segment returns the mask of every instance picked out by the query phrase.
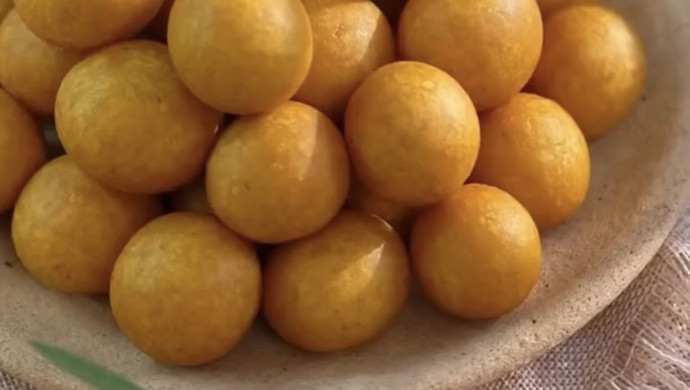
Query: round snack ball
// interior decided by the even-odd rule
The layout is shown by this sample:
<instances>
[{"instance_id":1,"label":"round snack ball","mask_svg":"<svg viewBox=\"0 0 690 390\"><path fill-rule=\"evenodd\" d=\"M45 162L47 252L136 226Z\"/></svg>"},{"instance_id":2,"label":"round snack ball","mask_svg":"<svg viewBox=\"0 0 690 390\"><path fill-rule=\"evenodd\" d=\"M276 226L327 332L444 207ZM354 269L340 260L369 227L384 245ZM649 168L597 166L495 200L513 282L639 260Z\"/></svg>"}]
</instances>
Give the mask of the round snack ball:
<instances>
[{"instance_id":1,"label":"round snack ball","mask_svg":"<svg viewBox=\"0 0 690 390\"><path fill-rule=\"evenodd\" d=\"M0 213L5 212L13 206L24 186L34 174L47 160L47 152L45 143L38 125L26 110L22 107L4 90L0 88Z\"/></svg>"},{"instance_id":2,"label":"round snack ball","mask_svg":"<svg viewBox=\"0 0 690 390\"><path fill-rule=\"evenodd\" d=\"M346 149L340 132L326 116L315 109L304 104L290 101L265 114L238 118L221 136L209 159L206 174L206 183L209 201L217 216L233 230L244 236L261 243L277 243L291 240L311 234L325 226L338 212L344 203L349 189L350 170Z\"/></svg>"},{"instance_id":3,"label":"round snack ball","mask_svg":"<svg viewBox=\"0 0 690 390\"><path fill-rule=\"evenodd\" d=\"M641 96L644 88L646 75L646 61L643 47L637 35L624 19L613 10L597 5L579 5L564 9L551 16L545 22L543 55L528 87L531 92L553 99L572 115L588 139L593 140L605 135L624 119Z\"/></svg>"},{"instance_id":4,"label":"round snack ball","mask_svg":"<svg viewBox=\"0 0 690 390\"><path fill-rule=\"evenodd\" d=\"M10 11L13 7L13 0L0 0L0 23Z\"/></svg>"},{"instance_id":5,"label":"round snack ball","mask_svg":"<svg viewBox=\"0 0 690 390\"><path fill-rule=\"evenodd\" d=\"M271 327L287 342L305 350L320 352L329 352L353 348L368 343L381 335L395 319L405 304L410 287L410 279L407 255L403 244L392 228L379 218L356 211L343 211L324 229L312 236L278 247L271 256L264 270L263 300L263 312Z\"/></svg>"},{"instance_id":6,"label":"round snack ball","mask_svg":"<svg viewBox=\"0 0 690 390\"><path fill-rule=\"evenodd\" d=\"M350 192L346 203L350 207L379 217L392 226L400 236L404 238L408 236L411 223L416 213L416 209L389 201L381 198L367 189L357 181L353 180Z\"/></svg>"},{"instance_id":7,"label":"round snack ball","mask_svg":"<svg viewBox=\"0 0 690 390\"><path fill-rule=\"evenodd\" d=\"M470 174L478 153L479 143L479 125L476 112L468 96L459 84L445 72L427 64L405 61L387 65L374 72L357 90L349 103L345 120L345 133L353 164L363 185L382 198L393 202L411 206L420 206L437 202L459 189Z\"/></svg>"},{"instance_id":8,"label":"round snack ball","mask_svg":"<svg viewBox=\"0 0 690 390\"><path fill-rule=\"evenodd\" d=\"M15 6L17 10L30 29L40 38L55 45L73 49L89 49L103 46L132 37L147 25L157 13L163 0L58 0L14 0Z\"/></svg>"},{"instance_id":9,"label":"round snack ball","mask_svg":"<svg viewBox=\"0 0 690 390\"><path fill-rule=\"evenodd\" d=\"M541 268L541 249L539 233L527 210L517 201L508 194L496 188L483 185L468 185L452 196L427 211L419 217L413 229L410 249L414 273L425 295L441 310L453 316L465 319L476 320L497 318L515 309L526 299L538 280Z\"/></svg>"},{"instance_id":10,"label":"round snack ball","mask_svg":"<svg viewBox=\"0 0 690 390\"><path fill-rule=\"evenodd\" d=\"M121 191L139 193L158 193L174 189L190 181L201 172L209 151L216 137L220 114L202 103L190 93L176 75L165 46L159 43L144 40L120 43L99 51L75 66L66 76L58 92L56 108L56 124L59 136L67 152L82 169L104 184Z\"/></svg>"},{"instance_id":11,"label":"round snack ball","mask_svg":"<svg viewBox=\"0 0 690 390\"><path fill-rule=\"evenodd\" d=\"M540 9L543 17L547 17L562 8L578 4L589 3L596 3L598 0L537 0Z\"/></svg>"},{"instance_id":12,"label":"round snack ball","mask_svg":"<svg viewBox=\"0 0 690 390\"><path fill-rule=\"evenodd\" d=\"M565 222L573 216L585 200L590 185L590 159L588 146L582 133L572 117L555 102L536 95L521 93L512 98L509 103L481 116L482 142L476 166L471 180L498 187L514 196L530 213L540 229L552 228Z\"/></svg>"},{"instance_id":13,"label":"round snack ball","mask_svg":"<svg viewBox=\"0 0 690 390\"><path fill-rule=\"evenodd\" d=\"M341 119L351 96L364 79L375 70L395 59L396 46L392 29L383 14L371 1L353 0L302 0L310 17L314 39L314 47L313 60L308 76L297 93L295 99L313 106L335 120Z\"/></svg>"},{"instance_id":14,"label":"round snack ball","mask_svg":"<svg viewBox=\"0 0 690 390\"><path fill-rule=\"evenodd\" d=\"M223 112L240 115L255 114L268 111L292 97L305 79L311 65L313 49L313 39L309 19L301 0L203 0L203 7L198 0L176 0L169 19L168 40L171 55L180 76L191 90L203 101Z\"/></svg>"},{"instance_id":15,"label":"round snack ball","mask_svg":"<svg viewBox=\"0 0 690 390\"><path fill-rule=\"evenodd\" d=\"M240 238L213 217L205 214L189 213L173 213L155 220L144 227L129 241L116 263L112 278L110 297L113 314L120 328L137 347L158 362L169 365L194 366L209 363L223 357L241 341L253 322L260 307L261 277L258 259L251 245Z\"/></svg>"},{"instance_id":16,"label":"round snack ball","mask_svg":"<svg viewBox=\"0 0 690 390\"><path fill-rule=\"evenodd\" d=\"M185 211L209 214L214 214L208 202L205 185L205 181L202 179L198 179L176 191L172 195L172 206L175 211Z\"/></svg>"},{"instance_id":17,"label":"round snack ball","mask_svg":"<svg viewBox=\"0 0 690 390\"><path fill-rule=\"evenodd\" d=\"M6 90L23 104L32 110L44 116L52 116L54 111L56 97L58 89L64 77L73 66L86 57L85 52L66 49L50 44L35 36L22 20L17 12L13 10L7 16L0 26L0 81Z\"/></svg>"},{"instance_id":18,"label":"round snack ball","mask_svg":"<svg viewBox=\"0 0 690 390\"><path fill-rule=\"evenodd\" d=\"M452 75L465 89L479 111L496 107L506 102L526 85L538 62L542 46L543 30L541 15L535 0L495 0L473 1L443 0L410 0L404 10L399 25L399 45L401 56L405 59L420 61L436 66Z\"/></svg>"},{"instance_id":19,"label":"round snack ball","mask_svg":"<svg viewBox=\"0 0 690 390\"><path fill-rule=\"evenodd\" d=\"M30 273L39 281L45 285L65 293L100 294L107 293L113 264L127 242L137 230L160 213L160 207L153 197L120 193L101 186L81 171L68 156L64 156L53 160L42 168L30 181L22 192L15 208L12 223L12 239L19 258Z\"/></svg>"}]
</instances>

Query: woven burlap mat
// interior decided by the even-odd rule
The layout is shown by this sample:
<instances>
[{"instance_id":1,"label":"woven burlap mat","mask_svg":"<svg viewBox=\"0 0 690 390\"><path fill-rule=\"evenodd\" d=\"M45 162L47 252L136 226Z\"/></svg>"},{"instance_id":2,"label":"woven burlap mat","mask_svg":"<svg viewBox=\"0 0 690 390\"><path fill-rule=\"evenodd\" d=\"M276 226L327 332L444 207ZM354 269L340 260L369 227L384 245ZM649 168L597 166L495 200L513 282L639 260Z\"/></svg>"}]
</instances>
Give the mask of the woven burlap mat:
<instances>
[{"instance_id":1,"label":"woven burlap mat","mask_svg":"<svg viewBox=\"0 0 690 390\"><path fill-rule=\"evenodd\" d=\"M635 282L608 308L575 335L543 357L491 384L481 387L476 390L623 390L690 390L690 211L669 237L655 258ZM32 387L22 383L5 374L0 374L0 390L37 390Z\"/></svg>"}]
</instances>

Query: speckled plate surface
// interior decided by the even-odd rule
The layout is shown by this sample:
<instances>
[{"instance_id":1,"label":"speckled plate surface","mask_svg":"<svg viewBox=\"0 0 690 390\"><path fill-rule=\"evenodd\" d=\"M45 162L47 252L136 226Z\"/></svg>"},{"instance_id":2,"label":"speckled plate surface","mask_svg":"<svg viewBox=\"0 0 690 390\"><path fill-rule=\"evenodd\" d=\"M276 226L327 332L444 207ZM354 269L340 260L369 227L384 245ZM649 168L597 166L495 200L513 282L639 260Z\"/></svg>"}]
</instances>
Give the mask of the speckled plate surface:
<instances>
[{"instance_id":1,"label":"speckled plate surface","mask_svg":"<svg viewBox=\"0 0 690 390\"><path fill-rule=\"evenodd\" d=\"M664 241L690 194L690 51L690 2L677 0L621 0L609 2L634 22L642 36L650 59L648 89L643 100L621 128L593 146L593 184L587 203L572 223L546 235L543 279L526 304L513 314L494 322L477 324L460 323L440 315L417 296L385 338L369 347L348 353L325 356L300 352L284 344L259 323L244 343L223 361L199 370L170 369L155 364L136 350L117 330L104 300L64 296L44 289L28 277L15 258L9 240L7 217L0 225L0 368L45 390L86 388L43 363L29 348L24 340L39 339L65 346L124 373L150 389L336 389L459 389L486 382L532 360L576 331L615 298L636 277Z\"/></svg>"}]
</instances>

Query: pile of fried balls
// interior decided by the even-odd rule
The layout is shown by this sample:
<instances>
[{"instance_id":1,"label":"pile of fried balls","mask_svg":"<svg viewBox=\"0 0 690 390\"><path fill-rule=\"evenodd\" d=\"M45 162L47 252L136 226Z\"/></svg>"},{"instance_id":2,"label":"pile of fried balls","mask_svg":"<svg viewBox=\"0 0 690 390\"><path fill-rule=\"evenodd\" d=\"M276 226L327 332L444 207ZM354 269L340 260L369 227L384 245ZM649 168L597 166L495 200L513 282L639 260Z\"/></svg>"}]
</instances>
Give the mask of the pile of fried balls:
<instances>
[{"instance_id":1,"label":"pile of fried balls","mask_svg":"<svg viewBox=\"0 0 690 390\"><path fill-rule=\"evenodd\" d=\"M539 280L542 258L540 234L572 219L585 200L590 182L589 143L603 137L624 119L642 95L647 66L641 40L619 13L594 1L569 0L0 0L0 212L12 212L11 237L22 265L39 283L65 294L109 295L113 316L123 333L142 351L164 365L195 366L221 359L242 340L259 314L285 342L307 351L330 352L359 347L382 336L405 306L413 281L436 308L465 322L505 316L523 303ZM50 154L44 127L53 122L64 155Z\"/></svg>"}]
</instances>

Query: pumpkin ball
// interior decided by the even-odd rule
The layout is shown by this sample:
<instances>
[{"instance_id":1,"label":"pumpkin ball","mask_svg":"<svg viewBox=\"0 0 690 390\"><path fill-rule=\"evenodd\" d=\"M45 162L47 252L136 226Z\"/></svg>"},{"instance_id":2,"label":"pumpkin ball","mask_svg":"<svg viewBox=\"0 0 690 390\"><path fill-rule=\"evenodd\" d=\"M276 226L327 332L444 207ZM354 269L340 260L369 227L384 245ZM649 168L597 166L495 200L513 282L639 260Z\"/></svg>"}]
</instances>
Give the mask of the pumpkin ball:
<instances>
[{"instance_id":1,"label":"pumpkin ball","mask_svg":"<svg viewBox=\"0 0 690 390\"><path fill-rule=\"evenodd\" d=\"M543 17L547 17L559 10L566 7L579 4L588 3L595 3L599 0L537 0L540 9Z\"/></svg>"},{"instance_id":2,"label":"pumpkin ball","mask_svg":"<svg viewBox=\"0 0 690 390\"><path fill-rule=\"evenodd\" d=\"M295 94L306 77L312 61L313 39L308 16L301 0L203 0L203 7L198 0L176 0L171 13L168 28L168 41L171 55L180 76L192 91L203 101L221 111L238 115L255 114L268 111L291 98Z\"/></svg>"},{"instance_id":3,"label":"pumpkin ball","mask_svg":"<svg viewBox=\"0 0 690 390\"><path fill-rule=\"evenodd\" d=\"M345 133L353 164L363 185L373 193L389 201L409 206L421 206L437 202L459 189L470 174L478 153L479 143L479 126L477 114L469 98L461 86L446 73L430 65L417 62L403 61L384 66L367 78L354 94L348 106L345 119Z\"/></svg>"},{"instance_id":4,"label":"pumpkin ball","mask_svg":"<svg viewBox=\"0 0 690 390\"><path fill-rule=\"evenodd\" d=\"M7 16L0 26L0 84L18 100L33 111L44 116L53 116L55 102L58 89L64 77L73 66L86 57L85 52L62 48L46 42L37 37L26 25L14 9Z\"/></svg>"},{"instance_id":5,"label":"pumpkin ball","mask_svg":"<svg viewBox=\"0 0 690 390\"><path fill-rule=\"evenodd\" d=\"M45 143L38 125L26 110L21 106L4 90L0 88L0 178L0 214L13 207L21 191L25 185L34 174L47 160L47 151Z\"/></svg>"},{"instance_id":6,"label":"pumpkin ball","mask_svg":"<svg viewBox=\"0 0 690 390\"><path fill-rule=\"evenodd\" d=\"M404 10L399 25L399 45L401 56L405 59L420 61L436 66L452 75L465 89L479 111L496 107L506 102L526 85L538 62L542 45L542 18L535 0L495 0L473 1L443 0L410 0Z\"/></svg>"},{"instance_id":7,"label":"pumpkin ball","mask_svg":"<svg viewBox=\"0 0 690 390\"><path fill-rule=\"evenodd\" d=\"M507 314L519 306L527 297L538 281L541 267L541 249L539 233L527 210L516 200L506 193L496 188L483 185L468 185L449 198L431 208L420 216L413 229L410 249L414 273L425 295L441 310L458 318L474 320L492 319Z\"/></svg>"},{"instance_id":8,"label":"pumpkin ball","mask_svg":"<svg viewBox=\"0 0 690 390\"><path fill-rule=\"evenodd\" d=\"M185 211L212 214L214 214L208 202L205 185L205 180L202 178L196 180L173 192L171 198L172 202L172 206L175 211Z\"/></svg>"},{"instance_id":9,"label":"pumpkin ball","mask_svg":"<svg viewBox=\"0 0 690 390\"><path fill-rule=\"evenodd\" d=\"M263 312L271 327L287 342L305 350L321 352L330 352L353 348L371 342L385 331L403 308L410 288L410 280L407 257L404 245L390 226L377 217L354 211L343 211L326 228L311 236L279 247L272 253L264 271L264 291Z\"/></svg>"},{"instance_id":10,"label":"pumpkin ball","mask_svg":"<svg viewBox=\"0 0 690 390\"><path fill-rule=\"evenodd\" d=\"M130 0L126 1L118 0L14 0L15 6L17 10L30 29L40 38L55 45L73 49L89 49L103 46L132 37L145 27L154 17L161 6L163 0Z\"/></svg>"},{"instance_id":11,"label":"pumpkin ball","mask_svg":"<svg viewBox=\"0 0 690 390\"><path fill-rule=\"evenodd\" d=\"M204 104L191 94L176 75L165 46L159 43L144 40L120 43L99 51L77 65L67 74L58 92L56 108L56 124L59 136L67 152L82 169L104 184L118 190L137 193L157 193L171 190L189 182L201 172L216 135L221 114Z\"/></svg>"},{"instance_id":12,"label":"pumpkin ball","mask_svg":"<svg viewBox=\"0 0 690 390\"><path fill-rule=\"evenodd\" d=\"M259 262L252 246L240 238L213 217L205 214L189 213L174 213L156 219L141 229L127 244L118 259L112 276L110 297L113 314L119 327L136 346L155 360L167 365L194 366L209 363L222 357L235 347L248 331L259 309L261 286Z\"/></svg>"},{"instance_id":13,"label":"pumpkin ball","mask_svg":"<svg viewBox=\"0 0 690 390\"><path fill-rule=\"evenodd\" d=\"M209 201L216 215L233 230L244 236L261 243L278 243L306 236L324 227L338 212L344 203L348 193L350 175L349 162L343 138L335 126L326 116L310 106L296 102L286 102L266 114L238 118L222 134L209 159L206 174L206 182Z\"/></svg>"},{"instance_id":14,"label":"pumpkin ball","mask_svg":"<svg viewBox=\"0 0 690 390\"><path fill-rule=\"evenodd\" d=\"M394 60L396 48L395 41L391 27L383 14L371 1L351 0L302 0L310 17L314 39L313 61L308 76L297 93L295 99L313 106L335 120L341 119L351 95L366 77L380 67Z\"/></svg>"},{"instance_id":15,"label":"pumpkin ball","mask_svg":"<svg viewBox=\"0 0 690 390\"><path fill-rule=\"evenodd\" d=\"M482 144L472 180L498 187L511 194L526 207L540 229L553 228L569 220L585 201L590 182L590 158L588 146L582 133L572 117L555 102L536 95L522 93L517 95L507 104L484 114L480 118L482 133Z\"/></svg>"},{"instance_id":16,"label":"pumpkin ball","mask_svg":"<svg viewBox=\"0 0 690 390\"><path fill-rule=\"evenodd\" d=\"M579 5L566 8L549 17L545 22L543 54L529 86L530 91L554 100L572 115L588 139L593 140L599 138L609 132L627 116L641 96L644 88L646 75L646 61L642 44L632 27L615 11L599 5Z\"/></svg>"},{"instance_id":17,"label":"pumpkin ball","mask_svg":"<svg viewBox=\"0 0 690 390\"><path fill-rule=\"evenodd\" d=\"M12 223L12 239L19 258L32 276L45 285L65 293L99 294L108 292L110 277L115 261L127 242L137 230L160 213L160 207L153 197L121 193L102 186L83 173L69 157L64 156L53 160L36 173L21 194L14 211Z\"/></svg>"}]
</instances>

